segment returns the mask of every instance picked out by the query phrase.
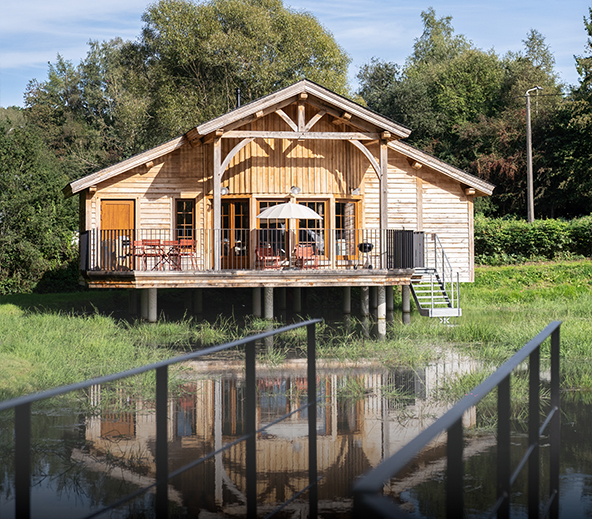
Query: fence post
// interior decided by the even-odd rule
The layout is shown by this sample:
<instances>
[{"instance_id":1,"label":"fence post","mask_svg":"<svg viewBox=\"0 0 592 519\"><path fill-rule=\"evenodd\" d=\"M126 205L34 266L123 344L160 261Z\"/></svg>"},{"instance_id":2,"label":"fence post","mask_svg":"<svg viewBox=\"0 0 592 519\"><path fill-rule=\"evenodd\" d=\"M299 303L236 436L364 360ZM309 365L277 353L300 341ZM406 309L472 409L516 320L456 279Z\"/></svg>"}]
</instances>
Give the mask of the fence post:
<instances>
[{"instance_id":1,"label":"fence post","mask_svg":"<svg viewBox=\"0 0 592 519\"><path fill-rule=\"evenodd\" d=\"M510 515L510 490L511 470L510 447L511 439L510 418L511 410L510 387L510 376L508 376L498 385L498 405L497 470L497 495L498 501L503 500L498 511L497 519L507 519Z\"/></svg>"},{"instance_id":2,"label":"fence post","mask_svg":"<svg viewBox=\"0 0 592 519\"><path fill-rule=\"evenodd\" d=\"M557 519L559 515L559 496L560 462L560 419L561 415L560 410L560 328L558 328L552 333L551 340L551 412L555 412L551 420L550 429L550 495L554 496L551 506L549 517L552 519Z\"/></svg>"},{"instance_id":3,"label":"fence post","mask_svg":"<svg viewBox=\"0 0 592 519\"><path fill-rule=\"evenodd\" d=\"M539 372L540 366L540 345L530 354L529 361L529 407L528 430L529 444L532 449L528 462L528 515L529 519L539 518L539 484L540 476L539 469L540 465L539 452L540 402L540 376Z\"/></svg>"},{"instance_id":4,"label":"fence post","mask_svg":"<svg viewBox=\"0 0 592 519\"><path fill-rule=\"evenodd\" d=\"M317 398L316 375L316 353L315 324L309 324L307 327L307 377L308 409L309 460L309 518L316 519L318 514L317 455Z\"/></svg>"},{"instance_id":5,"label":"fence post","mask_svg":"<svg viewBox=\"0 0 592 519\"><path fill-rule=\"evenodd\" d=\"M246 384L245 405L245 422L247 438L246 441L246 487L247 509L247 518L252 519L257 519L257 490L256 481L257 477L256 450L256 383L255 342L248 342L245 347L245 380Z\"/></svg>"},{"instance_id":6,"label":"fence post","mask_svg":"<svg viewBox=\"0 0 592 519\"><path fill-rule=\"evenodd\" d=\"M30 502L31 450L31 421L30 404L26 403L15 407L15 513L15 517L26 519L30 518Z\"/></svg>"},{"instance_id":7,"label":"fence post","mask_svg":"<svg viewBox=\"0 0 592 519\"><path fill-rule=\"evenodd\" d=\"M462 418L454 423L448 430L447 449L447 471L446 494L446 517L449 519L459 519L464 517L463 480L464 471L463 464L463 433Z\"/></svg>"},{"instance_id":8,"label":"fence post","mask_svg":"<svg viewBox=\"0 0 592 519\"><path fill-rule=\"evenodd\" d=\"M156 494L156 517L159 519L164 519L168 517L168 437L167 433L168 405L168 366L163 366L156 369L156 479L157 483Z\"/></svg>"}]
</instances>

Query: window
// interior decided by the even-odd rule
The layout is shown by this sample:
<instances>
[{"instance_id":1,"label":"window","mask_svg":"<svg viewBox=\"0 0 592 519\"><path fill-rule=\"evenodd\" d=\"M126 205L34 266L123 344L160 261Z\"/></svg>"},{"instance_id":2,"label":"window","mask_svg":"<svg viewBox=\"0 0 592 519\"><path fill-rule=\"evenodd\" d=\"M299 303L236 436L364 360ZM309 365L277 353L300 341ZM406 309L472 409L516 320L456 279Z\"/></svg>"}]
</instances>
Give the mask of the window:
<instances>
[{"instance_id":1,"label":"window","mask_svg":"<svg viewBox=\"0 0 592 519\"><path fill-rule=\"evenodd\" d=\"M336 201L335 208L336 242L336 256L345 258L357 255L356 242L356 231L357 227L356 222L356 202L346 201Z\"/></svg>"},{"instance_id":2,"label":"window","mask_svg":"<svg viewBox=\"0 0 592 519\"><path fill-rule=\"evenodd\" d=\"M271 245L275 254L285 253L286 246L285 225L285 220L281 219L257 219L257 223L259 228L258 239L258 246L262 247L266 245ZM259 213L268 208L284 202L278 201L259 201Z\"/></svg>"},{"instance_id":3,"label":"window","mask_svg":"<svg viewBox=\"0 0 592 519\"><path fill-rule=\"evenodd\" d=\"M192 238L194 233L195 223L195 199L178 199L176 202L176 231L177 237L187 237Z\"/></svg>"},{"instance_id":4,"label":"window","mask_svg":"<svg viewBox=\"0 0 592 519\"><path fill-rule=\"evenodd\" d=\"M323 219L300 219L298 222L298 242L300 243L313 245L316 254L325 255L325 211L326 201L301 201L299 203L308 207L317 213Z\"/></svg>"}]
</instances>

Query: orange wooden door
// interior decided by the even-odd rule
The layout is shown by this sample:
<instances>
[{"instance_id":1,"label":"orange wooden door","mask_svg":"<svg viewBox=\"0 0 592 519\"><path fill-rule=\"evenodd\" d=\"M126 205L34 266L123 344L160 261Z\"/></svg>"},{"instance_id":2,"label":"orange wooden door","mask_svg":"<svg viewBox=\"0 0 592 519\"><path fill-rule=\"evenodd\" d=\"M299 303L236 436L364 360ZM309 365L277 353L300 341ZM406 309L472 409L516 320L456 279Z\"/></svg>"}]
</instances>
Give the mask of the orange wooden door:
<instances>
[{"instance_id":1,"label":"orange wooden door","mask_svg":"<svg viewBox=\"0 0 592 519\"><path fill-rule=\"evenodd\" d=\"M104 270L132 270L134 259L132 253L133 230L135 226L134 210L135 206L134 200L101 200L101 214L100 259L101 265Z\"/></svg>"},{"instance_id":2,"label":"orange wooden door","mask_svg":"<svg viewBox=\"0 0 592 519\"><path fill-rule=\"evenodd\" d=\"M134 229L134 200L101 200L101 230L127 230Z\"/></svg>"}]
</instances>

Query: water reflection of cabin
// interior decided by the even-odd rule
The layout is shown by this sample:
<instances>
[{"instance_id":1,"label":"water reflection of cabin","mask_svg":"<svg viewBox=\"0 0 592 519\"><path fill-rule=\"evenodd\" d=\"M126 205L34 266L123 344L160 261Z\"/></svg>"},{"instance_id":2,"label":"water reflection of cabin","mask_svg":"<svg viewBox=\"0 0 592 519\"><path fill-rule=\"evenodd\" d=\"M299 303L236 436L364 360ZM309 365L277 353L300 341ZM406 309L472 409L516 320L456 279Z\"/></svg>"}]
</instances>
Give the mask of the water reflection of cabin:
<instances>
[{"instance_id":1,"label":"water reflection of cabin","mask_svg":"<svg viewBox=\"0 0 592 519\"><path fill-rule=\"evenodd\" d=\"M323 477L319 485L319 500L333 503L349 498L352 481L406 444L447 410L451 404L434 399L440 388L451 379L479 369L479 364L452 352L442 352L436 364L416 369L349 368L339 365L319 370L317 388L320 401L317 411L318 470ZM258 369L256 427L269 426L275 419L296 410L286 421L271 425L257 440L257 493L259 505L280 503L308 485L308 417L306 409L298 410L306 401L307 384L305 372L296 368L275 367ZM244 434L244 405L245 383L243 374L227 368L224 372L195 363L194 368L208 376L186 384L177 396L169 400L168 445L171 472L233 441ZM92 413L86 420L85 436L91 447L90 460L102 460L106 454L142 468L141 473L153 476L156 428L154 404L151 400L133 399L129 402L134 412ZM243 441L208 462L171 480L171 489L180 493L190 516L198 516L201 509L230 511L236 503L243 504L246 486L245 445ZM123 393L114 399L111 393L95 385L91 393L91 405L109 409L110 404L121 407ZM351 387L363 389L363 396L352 397ZM463 418L474 422L475 415ZM438 446L443 439L439 438L432 446Z\"/></svg>"},{"instance_id":2,"label":"water reflection of cabin","mask_svg":"<svg viewBox=\"0 0 592 519\"><path fill-rule=\"evenodd\" d=\"M66 196L80 195L81 271L88 287L146 288L155 308L155 288L253 287L362 286L389 287L409 284L413 270L394 263L388 232L401 229L437 233L454 268L461 272L461 281L473 280L473 197L490 195L494 186L401 142L411 131L306 79L201 125L164 144L69 184L65 189ZM306 205L322 216L320 220L261 220L256 216L267 207L287 201ZM360 252L360 243L372 243L371 252ZM373 270L358 268L371 263Z\"/></svg>"}]
</instances>

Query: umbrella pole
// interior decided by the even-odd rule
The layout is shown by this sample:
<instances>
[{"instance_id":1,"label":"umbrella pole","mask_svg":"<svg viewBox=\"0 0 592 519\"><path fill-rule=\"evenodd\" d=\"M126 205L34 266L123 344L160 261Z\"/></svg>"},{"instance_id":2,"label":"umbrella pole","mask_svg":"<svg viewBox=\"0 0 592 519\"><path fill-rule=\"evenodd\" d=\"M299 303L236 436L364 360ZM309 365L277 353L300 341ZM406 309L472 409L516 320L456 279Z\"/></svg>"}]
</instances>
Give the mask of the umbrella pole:
<instances>
[{"instance_id":1,"label":"umbrella pole","mask_svg":"<svg viewBox=\"0 0 592 519\"><path fill-rule=\"evenodd\" d=\"M287 219L286 225L288 229L288 231L286 234L287 239L286 254L288 254L289 258L289 267L291 270L292 266L292 256L291 252L292 246L292 219Z\"/></svg>"}]
</instances>

